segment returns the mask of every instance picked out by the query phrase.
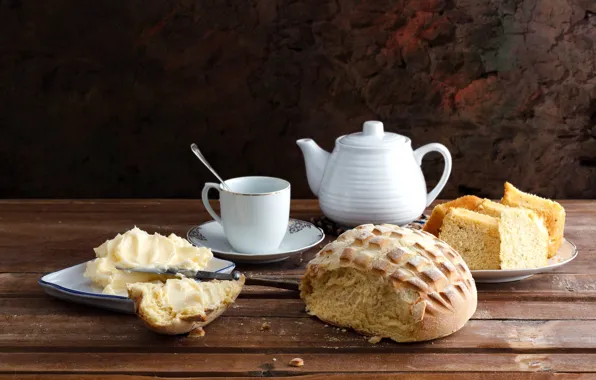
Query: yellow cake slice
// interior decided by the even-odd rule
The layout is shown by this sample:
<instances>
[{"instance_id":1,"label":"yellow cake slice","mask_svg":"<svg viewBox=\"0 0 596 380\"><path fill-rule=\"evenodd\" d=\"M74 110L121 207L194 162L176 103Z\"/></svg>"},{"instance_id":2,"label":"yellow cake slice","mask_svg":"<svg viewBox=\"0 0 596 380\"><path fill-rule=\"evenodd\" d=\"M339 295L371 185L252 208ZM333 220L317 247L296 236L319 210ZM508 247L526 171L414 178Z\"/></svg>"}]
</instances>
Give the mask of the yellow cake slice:
<instances>
[{"instance_id":1,"label":"yellow cake slice","mask_svg":"<svg viewBox=\"0 0 596 380\"><path fill-rule=\"evenodd\" d=\"M549 235L542 219L532 210L520 208L508 208L503 210L499 219L500 253L501 269L511 269L534 268L546 266L548 262L548 257Z\"/></svg>"},{"instance_id":2,"label":"yellow cake slice","mask_svg":"<svg viewBox=\"0 0 596 380\"><path fill-rule=\"evenodd\" d=\"M482 214L478 212L460 208L454 208L448 211L444 219L439 238L447 243L457 250L471 270L536 268L547 264L548 244L548 233L541 218L531 210L490 205L497 214L496 209L499 208L498 217Z\"/></svg>"},{"instance_id":3,"label":"yellow cake slice","mask_svg":"<svg viewBox=\"0 0 596 380\"><path fill-rule=\"evenodd\" d=\"M548 258L553 257L556 253L562 242L564 232L565 216L565 210L559 203L531 194L522 192L507 181L504 186L504 195L502 199L502 204L510 206L527 208L534 211L543 218L549 235L549 247Z\"/></svg>"},{"instance_id":4,"label":"yellow cake slice","mask_svg":"<svg viewBox=\"0 0 596 380\"><path fill-rule=\"evenodd\" d=\"M491 269L500 269L501 265L500 256L500 240L498 219L469 210L461 208L452 208L447 213L443 221L442 227L440 231L439 238L458 251L468 266L470 270Z\"/></svg>"},{"instance_id":5,"label":"yellow cake slice","mask_svg":"<svg viewBox=\"0 0 596 380\"><path fill-rule=\"evenodd\" d=\"M476 211L479 213L491 216L498 218L500 217L502 212L509 207L504 205L500 203L495 202L488 199L484 199L474 211Z\"/></svg>"},{"instance_id":6,"label":"yellow cake slice","mask_svg":"<svg viewBox=\"0 0 596 380\"><path fill-rule=\"evenodd\" d=\"M472 195L466 195L449 202L436 205L433 210L429 218L422 229L438 237L444 219L449 210L453 208L461 208L470 210L474 210L484 201L480 198Z\"/></svg>"}]
</instances>

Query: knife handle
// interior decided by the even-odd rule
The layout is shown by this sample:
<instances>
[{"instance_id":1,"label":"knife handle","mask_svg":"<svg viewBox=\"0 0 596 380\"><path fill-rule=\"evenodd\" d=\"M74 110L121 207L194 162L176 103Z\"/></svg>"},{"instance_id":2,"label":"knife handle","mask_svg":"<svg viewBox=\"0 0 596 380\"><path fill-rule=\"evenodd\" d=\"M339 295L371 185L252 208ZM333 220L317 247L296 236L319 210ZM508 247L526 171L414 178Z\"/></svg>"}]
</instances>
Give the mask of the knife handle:
<instances>
[{"instance_id":1,"label":"knife handle","mask_svg":"<svg viewBox=\"0 0 596 380\"><path fill-rule=\"evenodd\" d=\"M299 291L299 280L286 280L281 278L273 279L254 278L250 277L246 277L245 281L245 285L254 285L271 287L289 290L295 291Z\"/></svg>"},{"instance_id":2,"label":"knife handle","mask_svg":"<svg viewBox=\"0 0 596 380\"><path fill-rule=\"evenodd\" d=\"M245 277L245 285L252 285L272 287L277 288L295 291L299 291L299 280L287 280L280 278L270 279L249 277ZM239 280L241 275L239 271L234 271L231 273L225 273L202 271L197 271L194 277L198 280L208 281L211 280Z\"/></svg>"}]
</instances>

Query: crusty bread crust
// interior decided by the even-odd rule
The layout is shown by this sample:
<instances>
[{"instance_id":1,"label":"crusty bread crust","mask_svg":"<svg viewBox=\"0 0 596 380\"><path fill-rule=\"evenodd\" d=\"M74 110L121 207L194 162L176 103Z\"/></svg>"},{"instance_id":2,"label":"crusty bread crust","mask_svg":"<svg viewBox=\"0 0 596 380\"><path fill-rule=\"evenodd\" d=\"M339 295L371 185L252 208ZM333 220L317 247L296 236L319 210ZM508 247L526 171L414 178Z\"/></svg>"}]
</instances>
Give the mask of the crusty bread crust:
<instances>
[{"instance_id":1,"label":"crusty bread crust","mask_svg":"<svg viewBox=\"0 0 596 380\"><path fill-rule=\"evenodd\" d=\"M378 225L366 224L341 234L334 242L327 244L308 265L300 286L301 296L309 313L330 324L353 329L365 335L384 337L400 342L425 341L448 335L460 329L476 311L477 295L475 283L467 266L459 254L445 243L428 233L392 225ZM378 289L368 286L374 283L383 290L385 296L375 305L363 298L370 298L371 291ZM380 303L385 314L381 317L358 309L363 304L376 308ZM350 294L351 300L333 302L332 292L338 289ZM364 282L354 283L354 277L365 278ZM342 285L342 278L355 284ZM387 314L386 310L393 310L396 314ZM338 314L336 307L342 307L342 312ZM331 290L332 283L340 287Z\"/></svg>"}]
</instances>

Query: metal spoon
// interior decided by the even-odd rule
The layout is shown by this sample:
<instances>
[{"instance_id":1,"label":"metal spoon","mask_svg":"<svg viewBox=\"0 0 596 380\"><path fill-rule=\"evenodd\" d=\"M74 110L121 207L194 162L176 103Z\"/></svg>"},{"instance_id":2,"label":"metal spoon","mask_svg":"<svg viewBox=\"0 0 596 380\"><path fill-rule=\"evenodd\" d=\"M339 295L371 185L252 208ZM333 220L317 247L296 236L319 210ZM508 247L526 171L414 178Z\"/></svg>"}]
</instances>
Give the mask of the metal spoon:
<instances>
[{"instance_id":1,"label":"metal spoon","mask_svg":"<svg viewBox=\"0 0 596 380\"><path fill-rule=\"evenodd\" d=\"M191 143L191 149L193 152L206 167L217 177L222 184L224 188L229 191L232 191L228 185L225 182L216 172L211 166L205 158L195 143Z\"/></svg>"}]
</instances>

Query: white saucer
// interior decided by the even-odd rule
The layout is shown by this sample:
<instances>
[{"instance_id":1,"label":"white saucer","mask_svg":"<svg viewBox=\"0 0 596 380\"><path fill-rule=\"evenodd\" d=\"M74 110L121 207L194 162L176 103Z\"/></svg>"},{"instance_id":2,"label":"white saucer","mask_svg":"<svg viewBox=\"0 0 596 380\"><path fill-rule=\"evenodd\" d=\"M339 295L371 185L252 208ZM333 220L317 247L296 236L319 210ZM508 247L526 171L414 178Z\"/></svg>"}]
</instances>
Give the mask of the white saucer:
<instances>
[{"instance_id":1,"label":"white saucer","mask_svg":"<svg viewBox=\"0 0 596 380\"><path fill-rule=\"evenodd\" d=\"M125 313L130 313L134 314L134 302L125 296L111 295L102 293L100 288L96 287L88 278L84 277L84 273L86 268L86 263L82 263L77 265L48 274L42 277L38 282L44 289L47 294L66 301L87 305ZM226 260L222 260L214 257L209 262L205 270L215 272L230 273L235 267L234 263Z\"/></svg>"},{"instance_id":2,"label":"white saucer","mask_svg":"<svg viewBox=\"0 0 596 380\"><path fill-rule=\"evenodd\" d=\"M223 229L220 224L215 221L210 221L198 226L192 227L187 234L187 239L193 244L197 246L203 246L211 249L214 255L236 262L251 263L270 263L284 260L295 254L300 253L314 246L319 243L324 239L325 235L322 229L309 222L296 219L290 219L288 226L288 230L280 246L276 252L257 254L253 254L236 252L231 246L224 235Z\"/></svg>"},{"instance_id":3,"label":"white saucer","mask_svg":"<svg viewBox=\"0 0 596 380\"><path fill-rule=\"evenodd\" d=\"M578 251L575 245L566 239L564 239L562 244L555 256L548 260L548 265L544 267L528 269L502 270L471 270L472 275L476 283L499 283L523 280L535 274L551 271L570 262L577 257Z\"/></svg>"}]
</instances>

